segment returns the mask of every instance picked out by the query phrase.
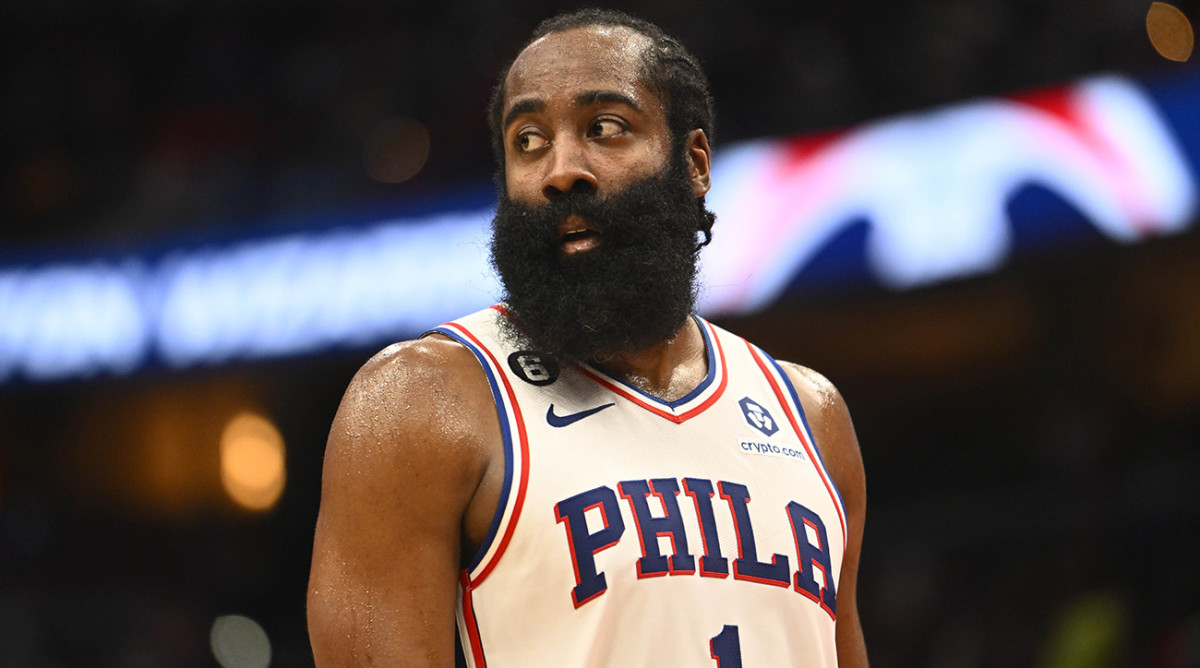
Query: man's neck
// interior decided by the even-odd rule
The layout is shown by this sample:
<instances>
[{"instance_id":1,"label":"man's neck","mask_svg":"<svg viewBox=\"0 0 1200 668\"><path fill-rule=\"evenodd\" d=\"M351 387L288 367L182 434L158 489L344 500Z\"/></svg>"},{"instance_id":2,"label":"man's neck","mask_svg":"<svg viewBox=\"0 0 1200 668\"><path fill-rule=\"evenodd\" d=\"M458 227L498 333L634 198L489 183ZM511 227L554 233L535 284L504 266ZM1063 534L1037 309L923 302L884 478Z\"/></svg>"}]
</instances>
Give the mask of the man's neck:
<instances>
[{"instance_id":1,"label":"man's neck","mask_svg":"<svg viewBox=\"0 0 1200 668\"><path fill-rule=\"evenodd\" d=\"M606 371L627 381L642 390L666 401L673 401L685 396L699 385L708 374L708 357L704 338L695 319L689 317L674 337L637 352L620 354L601 363Z\"/></svg>"}]
</instances>

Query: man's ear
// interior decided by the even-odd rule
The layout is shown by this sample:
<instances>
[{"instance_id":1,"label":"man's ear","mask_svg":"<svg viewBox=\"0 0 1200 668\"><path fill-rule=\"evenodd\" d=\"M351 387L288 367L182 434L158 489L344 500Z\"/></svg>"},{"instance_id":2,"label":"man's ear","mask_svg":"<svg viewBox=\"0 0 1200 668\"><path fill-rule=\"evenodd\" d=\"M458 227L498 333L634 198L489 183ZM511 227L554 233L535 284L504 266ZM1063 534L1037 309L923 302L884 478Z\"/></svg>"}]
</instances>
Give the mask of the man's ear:
<instances>
[{"instance_id":1,"label":"man's ear","mask_svg":"<svg viewBox=\"0 0 1200 668\"><path fill-rule=\"evenodd\" d=\"M690 131L685 142L685 155L694 192L697 198L702 197L708 192L710 185L711 152L705 132L698 128Z\"/></svg>"}]
</instances>

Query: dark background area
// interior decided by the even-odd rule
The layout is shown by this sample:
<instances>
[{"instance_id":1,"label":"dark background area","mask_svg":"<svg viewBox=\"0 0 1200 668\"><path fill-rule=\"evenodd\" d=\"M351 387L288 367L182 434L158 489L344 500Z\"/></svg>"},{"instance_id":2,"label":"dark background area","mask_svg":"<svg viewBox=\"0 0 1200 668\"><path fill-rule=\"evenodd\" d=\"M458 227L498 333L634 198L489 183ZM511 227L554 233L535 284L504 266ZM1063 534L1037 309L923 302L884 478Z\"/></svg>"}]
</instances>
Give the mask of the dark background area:
<instances>
[{"instance_id":1,"label":"dark background area","mask_svg":"<svg viewBox=\"0 0 1200 668\"><path fill-rule=\"evenodd\" d=\"M868 471L869 514L860 581L860 606L874 666L1200 666L1200 236L1194 231L1127 248L1096 241L1011 263L998 274L901 293L870 289L789 297L757 316L720 321L777 356L817 368L839 385L853 412ZM571 4L550 2L459 3L10 0L0 7L0 257L74 253L216 233L231 235L432 197L489 182L493 170L483 109L497 74L539 20ZM208 632L216 616L237 612L259 621L271 639L274 666L311 666L304 621L304 597L325 435L345 385L371 349L333 355L84 381L0 386L0 666L214 666ZM658 22L700 55L718 102L718 144L750 137L822 131L974 97L1018 92L1105 70L1148 76L1188 68L1157 56L1144 32L1148 3L1130 0L919 0L912 2L784 3L660 1L612 4ZM216 441L225 419L248 406L274 419L287 442L287 488L272 511L247 514L224 497L216 472ZM417 120L429 134L428 160L403 183L380 183L368 170L373 129L399 116ZM1195 22L1197 3L1176 3Z\"/></svg>"}]
</instances>

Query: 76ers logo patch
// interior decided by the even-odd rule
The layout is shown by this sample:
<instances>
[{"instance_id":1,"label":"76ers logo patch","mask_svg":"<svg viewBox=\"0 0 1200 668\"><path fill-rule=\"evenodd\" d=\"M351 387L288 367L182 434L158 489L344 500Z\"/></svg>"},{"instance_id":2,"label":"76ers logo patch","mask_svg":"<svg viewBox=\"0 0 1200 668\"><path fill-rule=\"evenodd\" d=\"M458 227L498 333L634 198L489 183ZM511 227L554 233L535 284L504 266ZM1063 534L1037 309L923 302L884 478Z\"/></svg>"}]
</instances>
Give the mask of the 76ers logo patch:
<instances>
[{"instance_id":1,"label":"76ers logo patch","mask_svg":"<svg viewBox=\"0 0 1200 668\"><path fill-rule=\"evenodd\" d=\"M748 424L757 429L765 435L770 436L778 431L778 427L771 415L766 409L748 397L744 397L739 402L746 420Z\"/></svg>"},{"instance_id":2,"label":"76ers logo patch","mask_svg":"<svg viewBox=\"0 0 1200 668\"><path fill-rule=\"evenodd\" d=\"M556 380L559 374L558 366L554 359L547 355L533 351L519 351L511 354L508 358L508 365L513 372L524 381L536 386L543 386L551 384Z\"/></svg>"}]
</instances>

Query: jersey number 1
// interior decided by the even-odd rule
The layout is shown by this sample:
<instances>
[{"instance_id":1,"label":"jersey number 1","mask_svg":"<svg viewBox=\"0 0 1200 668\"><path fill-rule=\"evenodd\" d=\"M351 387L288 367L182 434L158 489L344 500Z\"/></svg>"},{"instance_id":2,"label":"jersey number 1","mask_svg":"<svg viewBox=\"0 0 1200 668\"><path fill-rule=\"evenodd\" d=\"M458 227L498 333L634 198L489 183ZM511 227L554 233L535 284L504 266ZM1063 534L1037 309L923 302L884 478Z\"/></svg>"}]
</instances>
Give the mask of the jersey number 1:
<instances>
[{"instance_id":1,"label":"jersey number 1","mask_svg":"<svg viewBox=\"0 0 1200 668\"><path fill-rule=\"evenodd\" d=\"M734 625L725 625L719 634L710 639L710 656L717 661L717 668L742 668L738 627Z\"/></svg>"}]
</instances>

